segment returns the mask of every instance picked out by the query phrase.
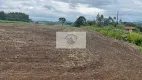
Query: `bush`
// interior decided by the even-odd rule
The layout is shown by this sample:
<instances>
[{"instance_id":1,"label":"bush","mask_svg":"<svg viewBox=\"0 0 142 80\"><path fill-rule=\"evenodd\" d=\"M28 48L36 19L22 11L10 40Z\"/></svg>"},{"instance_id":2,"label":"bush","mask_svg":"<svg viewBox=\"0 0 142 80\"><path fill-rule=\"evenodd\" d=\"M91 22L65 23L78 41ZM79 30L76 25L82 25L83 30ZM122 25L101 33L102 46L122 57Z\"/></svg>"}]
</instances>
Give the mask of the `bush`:
<instances>
[{"instance_id":1,"label":"bush","mask_svg":"<svg viewBox=\"0 0 142 80\"><path fill-rule=\"evenodd\" d=\"M129 32L127 36L129 42L133 43L137 45L142 45L142 34L137 33L133 32Z\"/></svg>"},{"instance_id":2,"label":"bush","mask_svg":"<svg viewBox=\"0 0 142 80\"><path fill-rule=\"evenodd\" d=\"M117 28L120 29L124 29L124 25L119 24L118 26L117 24Z\"/></svg>"},{"instance_id":3,"label":"bush","mask_svg":"<svg viewBox=\"0 0 142 80\"><path fill-rule=\"evenodd\" d=\"M137 32L129 32L125 31L122 29L116 28L118 29L114 28L110 27L112 26L107 26L103 28L95 27L87 27L92 30L96 30L96 31L101 33L107 36L117 39L121 40L128 41L131 43L133 43L139 46L142 46L142 34Z\"/></svg>"},{"instance_id":4,"label":"bush","mask_svg":"<svg viewBox=\"0 0 142 80\"><path fill-rule=\"evenodd\" d=\"M118 39L122 39L122 34L120 30L114 30L106 29L108 30L103 29L99 31L98 29L97 31L107 36Z\"/></svg>"}]
</instances>

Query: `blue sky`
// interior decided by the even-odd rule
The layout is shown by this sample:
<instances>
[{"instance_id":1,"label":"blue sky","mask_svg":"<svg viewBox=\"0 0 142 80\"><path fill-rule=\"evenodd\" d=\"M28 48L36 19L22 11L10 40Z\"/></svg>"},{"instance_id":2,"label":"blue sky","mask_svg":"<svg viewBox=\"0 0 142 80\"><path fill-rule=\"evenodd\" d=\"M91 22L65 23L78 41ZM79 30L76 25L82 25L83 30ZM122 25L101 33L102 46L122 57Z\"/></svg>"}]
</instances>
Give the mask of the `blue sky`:
<instances>
[{"instance_id":1,"label":"blue sky","mask_svg":"<svg viewBox=\"0 0 142 80\"><path fill-rule=\"evenodd\" d=\"M29 14L31 19L36 20L56 21L57 21L59 17L64 17L69 21L74 21L80 16L85 16L88 20L92 20L95 19L95 18L98 13L102 14L106 17L110 16L115 17L118 10L120 11L120 18L124 21L142 21L142 0L0 0L0 11L11 12L23 12Z\"/></svg>"}]
</instances>

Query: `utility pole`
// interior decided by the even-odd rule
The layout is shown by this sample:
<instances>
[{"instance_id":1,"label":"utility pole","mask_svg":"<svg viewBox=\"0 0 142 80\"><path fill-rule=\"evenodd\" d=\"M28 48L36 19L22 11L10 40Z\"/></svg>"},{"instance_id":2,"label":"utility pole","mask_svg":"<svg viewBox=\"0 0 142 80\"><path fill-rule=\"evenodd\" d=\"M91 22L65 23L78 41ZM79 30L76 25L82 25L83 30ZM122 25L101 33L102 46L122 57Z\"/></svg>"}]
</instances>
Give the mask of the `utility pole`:
<instances>
[{"instance_id":1,"label":"utility pole","mask_svg":"<svg viewBox=\"0 0 142 80\"><path fill-rule=\"evenodd\" d=\"M119 11L117 11L117 23L118 25L119 15Z\"/></svg>"},{"instance_id":2,"label":"utility pole","mask_svg":"<svg viewBox=\"0 0 142 80\"><path fill-rule=\"evenodd\" d=\"M118 24L119 12L120 11L117 11L117 20L116 18L117 21L115 22L115 26L116 28Z\"/></svg>"}]
</instances>

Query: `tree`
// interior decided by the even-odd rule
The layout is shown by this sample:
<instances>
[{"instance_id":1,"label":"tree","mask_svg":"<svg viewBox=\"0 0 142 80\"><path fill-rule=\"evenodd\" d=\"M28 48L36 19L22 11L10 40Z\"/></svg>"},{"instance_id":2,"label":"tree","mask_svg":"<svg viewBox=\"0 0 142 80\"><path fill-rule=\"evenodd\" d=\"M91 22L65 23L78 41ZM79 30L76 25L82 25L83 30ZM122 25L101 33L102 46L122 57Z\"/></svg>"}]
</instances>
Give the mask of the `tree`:
<instances>
[{"instance_id":1,"label":"tree","mask_svg":"<svg viewBox=\"0 0 142 80\"><path fill-rule=\"evenodd\" d=\"M29 15L25 14L26 13L16 12L9 12L11 13L7 13L6 16L6 20L17 21L19 21L30 22Z\"/></svg>"},{"instance_id":2,"label":"tree","mask_svg":"<svg viewBox=\"0 0 142 80\"><path fill-rule=\"evenodd\" d=\"M63 27L63 25L66 21L67 20L63 17L62 17L60 18L59 19L59 23L60 21L62 25Z\"/></svg>"},{"instance_id":3,"label":"tree","mask_svg":"<svg viewBox=\"0 0 142 80\"><path fill-rule=\"evenodd\" d=\"M109 18L104 18L104 26L106 26L110 24L110 22Z\"/></svg>"},{"instance_id":4,"label":"tree","mask_svg":"<svg viewBox=\"0 0 142 80\"><path fill-rule=\"evenodd\" d=\"M96 17L96 21L98 25L99 26L105 25L104 24L104 16L103 15L99 15L99 13Z\"/></svg>"},{"instance_id":5,"label":"tree","mask_svg":"<svg viewBox=\"0 0 142 80\"><path fill-rule=\"evenodd\" d=\"M0 20L5 20L18 21L31 22L33 20L29 19L29 15L28 15L24 13L18 12L14 12L6 13L2 11L0 11Z\"/></svg>"},{"instance_id":6,"label":"tree","mask_svg":"<svg viewBox=\"0 0 142 80\"><path fill-rule=\"evenodd\" d=\"M114 17L114 22L116 19L116 17Z\"/></svg>"},{"instance_id":7,"label":"tree","mask_svg":"<svg viewBox=\"0 0 142 80\"><path fill-rule=\"evenodd\" d=\"M96 22L100 27L101 25L101 19L99 13L96 17Z\"/></svg>"},{"instance_id":8,"label":"tree","mask_svg":"<svg viewBox=\"0 0 142 80\"><path fill-rule=\"evenodd\" d=\"M121 20L120 18L119 23L122 23L122 19Z\"/></svg>"},{"instance_id":9,"label":"tree","mask_svg":"<svg viewBox=\"0 0 142 80\"><path fill-rule=\"evenodd\" d=\"M109 16L109 18L108 19L110 24L112 24L114 22L113 18Z\"/></svg>"},{"instance_id":10,"label":"tree","mask_svg":"<svg viewBox=\"0 0 142 80\"><path fill-rule=\"evenodd\" d=\"M5 20L6 18L6 14L2 11L0 11L0 20Z\"/></svg>"},{"instance_id":11,"label":"tree","mask_svg":"<svg viewBox=\"0 0 142 80\"><path fill-rule=\"evenodd\" d=\"M90 27L91 26L95 23L93 21L89 21L88 19L87 23Z\"/></svg>"},{"instance_id":12,"label":"tree","mask_svg":"<svg viewBox=\"0 0 142 80\"><path fill-rule=\"evenodd\" d=\"M117 26L116 17L114 17L114 27L116 27Z\"/></svg>"},{"instance_id":13,"label":"tree","mask_svg":"<svg viewBox=\"0 0 142 80\"><path fill-rule=\"evenodd\" d=\"M85 26L86 24L86 18L84 16L80 16L75 22L75 27Z\"/></svg>"},{"instance_id":14,"label":"tree","mask_svg":"<svg viewBox=\"0 0 142 80\"><path fill-rule=\"evenodd\" d=\"M109 16L108 21L109 19L109 25L113 25L115 23L112 17Z\"/></svg>"}]
</instances>

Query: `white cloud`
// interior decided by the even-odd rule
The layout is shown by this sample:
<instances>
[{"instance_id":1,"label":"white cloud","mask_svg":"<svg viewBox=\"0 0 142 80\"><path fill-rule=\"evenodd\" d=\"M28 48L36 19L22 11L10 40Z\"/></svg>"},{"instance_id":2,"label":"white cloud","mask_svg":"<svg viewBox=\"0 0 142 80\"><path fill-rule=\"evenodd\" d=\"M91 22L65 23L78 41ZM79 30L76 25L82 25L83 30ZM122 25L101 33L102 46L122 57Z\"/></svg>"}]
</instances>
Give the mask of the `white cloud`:
<instances>
[{"instance_id":1,"label":"white cloud","mask_svg":"<svg viewBox=\"0 0 142 80\"><path fill-rule=\"evenodd\" d=\"M68 3L57 1L51 1L53 2L49 5L51 6L57 10L62 12L67 13L73 12L76 11L70 8L70 4Z\"/></svg>"},{"instance_id":2,"label":"white cloud","mask_svg":"<svg viewBox=\"0 0 142 80\"><path fill-rule=\"evenodd\" d=\"M133 0L134 4L138 5L142 5L142 2L139 0L134 0L134 2Z\"/></svg>"},{"instance_id":3,"label":"white cloud","mask_svg":"<svg viewBox=\"0 0 142 80\"><path fill-rule=\"evenodd\" d=\"M103 14L104 12L104 10L102 9L97 8L93 7L89 7L89 4L78 4L77 9L76 7L76 11L81 13L84 14L93 16L98 14L99 13Z\"/></svg>"},{"instance_id":4,"label":"white cloud","mask_svg":"<svg viewBox=\"0 0 142 80\"><path fill-rule=\"evenodd\" d=\"M58 20L59 17L66 17L68 21L69 20L74 21L77 17L81 16L85 16L88 19L94 19L97 14L99 13L104 15L105 16L116 16L116 13L119 9L120 13L120 18L124 19L125 20L140 20L142 17L142 1L140 0L0 0L0 10L7 12L14 12L12 11L20 12L24 12L30 15L31 18L35 20Z\"/></svg>"}]
</instances>

